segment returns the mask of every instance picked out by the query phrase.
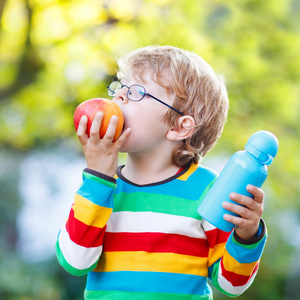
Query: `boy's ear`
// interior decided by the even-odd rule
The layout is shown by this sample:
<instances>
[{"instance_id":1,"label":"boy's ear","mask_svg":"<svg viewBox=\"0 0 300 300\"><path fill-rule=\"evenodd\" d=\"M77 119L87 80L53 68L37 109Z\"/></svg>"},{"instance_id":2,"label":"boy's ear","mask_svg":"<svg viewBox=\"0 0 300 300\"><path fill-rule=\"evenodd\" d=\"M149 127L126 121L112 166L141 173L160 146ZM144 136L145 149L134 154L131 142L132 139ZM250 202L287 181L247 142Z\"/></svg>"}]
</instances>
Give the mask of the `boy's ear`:
<instances>
[{"instance_id":1,"label":"boy's ear","mask_svg":"<svg viewBox=\"0 0 300 300\"><path fill-rule=\"evenodd\" d=\"M187 115L180 117L177 122L177 126L175 127L170 128L166 136L169 140L184 140L191 136L195 130L195 125L196 125L195 121L193 117L188 115Z\"/></svg>"}]
</instances>

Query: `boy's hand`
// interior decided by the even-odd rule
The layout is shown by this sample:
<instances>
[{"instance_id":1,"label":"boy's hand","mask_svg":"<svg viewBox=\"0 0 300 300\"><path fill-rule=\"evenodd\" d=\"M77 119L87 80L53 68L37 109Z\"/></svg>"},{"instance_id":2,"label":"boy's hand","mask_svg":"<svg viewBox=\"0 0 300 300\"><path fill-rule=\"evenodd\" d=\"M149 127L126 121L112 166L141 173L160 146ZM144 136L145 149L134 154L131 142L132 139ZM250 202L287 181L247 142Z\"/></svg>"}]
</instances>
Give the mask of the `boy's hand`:
<instances>
[{"instance_id":1,"label":"boy's hand","mask_svg":"<svg viewBox=\"0 0 300 300\"><path fill-rule=\"evenodd\" d=\"M258 230L260 221L263 211L263 207L264 193L261 189L251 185L247 185L247 191L253 195L253 199L249 197L242 195L234 193L230 193L230 199L242 205L238 205L228 202L223 202L223 207L228 210L239 215L240 217L233 216L228 214L224 214L224 219L236 225L235 230L236 234L243 240L247 240L251 239L255 237Z\"/></svg>"},{"instance_id":2,"label":"boy's hand","mask_svg":"<svg viewBox=\"0 0 300 300\"><path fill-rule=\"evenodd\" d=\"M87 117L83 116L80 121L77 131L77 135L79 140L82 145L84 153L87 163L87 167L91 169L112 177L115 175L117 169L118 163L118 154L120 150L124 144L131 133L131 129L128 128L125 132L123 132L119 138L113 143L113 138L115 133L118 120L117 116L112 116L106 132L103 138L101 140L100 137L99 132L104 115L103 112L98 112L95 116L90 131L90 139L86 133L87 123Z\"/></svg>"}]
</instances>

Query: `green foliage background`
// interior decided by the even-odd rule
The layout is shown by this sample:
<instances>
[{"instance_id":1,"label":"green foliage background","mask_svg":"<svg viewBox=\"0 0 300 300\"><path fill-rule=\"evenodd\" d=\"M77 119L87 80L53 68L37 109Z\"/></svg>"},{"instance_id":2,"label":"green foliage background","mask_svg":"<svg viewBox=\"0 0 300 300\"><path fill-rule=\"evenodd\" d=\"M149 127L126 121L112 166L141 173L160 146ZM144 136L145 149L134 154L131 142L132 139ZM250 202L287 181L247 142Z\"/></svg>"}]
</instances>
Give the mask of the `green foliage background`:
<instances>
[{"instance_id":1,"label":"green foliage background","mask_svg":"<svg viewBox=\"0 0 300 300\"><path fill-rule=\"evenodd\" d=\"M16 248L18 233L16 228L17 216L22 200L16 188L19 178L18 167L24 156L32 150L53 147L61 141L76 139L72 122L73 112L79 103L92 97L106 97L106 87L115 73L117 58L135 48L148 45L172 45L196 52L216 69L222 71L226 77L231 106L228 120L221 138L216 146L207 156L211 159L230 154L242 148L251 134L262 129L271 131L278 137L280 146L278 155L269 169L267 202L264 215L269 231L269 237L258 275L254 284L240 299L297 299L297 283L300 279L299 273L291 276L289 270L299 249L291 241L299 230L300 208L299 193L300 119L300 0L271 0L267 1L247 0L125 0L0 0L0 167L0 299L81 299L84 279L71 277L58 266L55 259L40 264L30 265L19 258ZM295 229L288 227L281 216L292 211L296 219ZM216 293L215 299L224 299L222 295Z\"/></svg>"}]
</instances>

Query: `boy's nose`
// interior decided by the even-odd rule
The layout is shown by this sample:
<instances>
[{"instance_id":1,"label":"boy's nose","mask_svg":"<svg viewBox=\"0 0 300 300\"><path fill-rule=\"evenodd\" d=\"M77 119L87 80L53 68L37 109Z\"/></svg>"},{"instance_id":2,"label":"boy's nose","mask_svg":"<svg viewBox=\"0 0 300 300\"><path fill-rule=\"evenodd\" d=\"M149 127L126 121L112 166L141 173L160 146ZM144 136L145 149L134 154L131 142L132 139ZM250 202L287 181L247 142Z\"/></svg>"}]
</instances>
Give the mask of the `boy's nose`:
<instances>
[{"instance_id":1,"label":"boy's nose","mask_svg":"<svg viewBox=\"0 0 300 300\"><path fill-rule=\"evenodd\" d=\"M116 91L115 100L119 100L123 102L123 103L127 103L129 100L127 96L127 88L125 87L122 88Z\"/></svg>"}]
</instances>

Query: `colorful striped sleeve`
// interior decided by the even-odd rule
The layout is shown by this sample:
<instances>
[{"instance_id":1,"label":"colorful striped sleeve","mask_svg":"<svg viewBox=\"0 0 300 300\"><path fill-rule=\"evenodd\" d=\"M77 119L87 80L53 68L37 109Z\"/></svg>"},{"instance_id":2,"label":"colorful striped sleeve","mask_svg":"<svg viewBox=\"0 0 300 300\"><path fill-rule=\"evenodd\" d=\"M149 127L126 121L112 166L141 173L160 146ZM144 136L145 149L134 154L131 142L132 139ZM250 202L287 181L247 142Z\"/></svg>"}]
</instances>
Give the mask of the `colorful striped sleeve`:
<instances>
[{"instance_id":1,"label":"colorful striped sleeve","mask_svg":"<svg viewBox=\"0 0 300 300\"><path fill-rule=\"evenodd\" d=\"M209 278L217 289L228 296L237 296L241 294L250 286L254 279L258 270L260 258L262 254L266 240L267 234L266 228L263 220L261 220L259 230L256 238L250 241L244 241L239 238L234 231L230 233L226 233L222 231L205 221L203 225L210 243L209 260ZM226 239L226 234L230 234L227 240Z\"/></svg>"},{"instance_id":2,"label":"colorful striped sleeve","mask_svg":"<svg viewBox=\"0 0 300 300\"><path fill-rule=\"evenodd\" d=\"M103 240L107 222L113 210L113 195L116 188L116 183L115 179L88 169L83 170L83 182L80 188L75 195L75 201L70 211L69 218L60 230L56 245L56 251L57 257L61 265L69 272L74 275L84 275L95 268L102 252Z\"/></svg>"}]
</instances>

